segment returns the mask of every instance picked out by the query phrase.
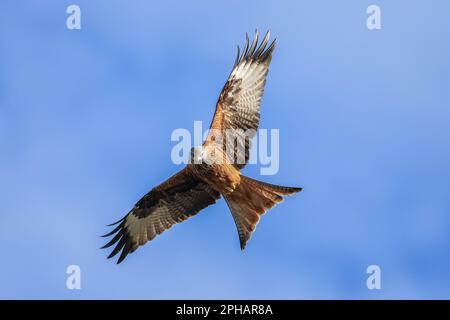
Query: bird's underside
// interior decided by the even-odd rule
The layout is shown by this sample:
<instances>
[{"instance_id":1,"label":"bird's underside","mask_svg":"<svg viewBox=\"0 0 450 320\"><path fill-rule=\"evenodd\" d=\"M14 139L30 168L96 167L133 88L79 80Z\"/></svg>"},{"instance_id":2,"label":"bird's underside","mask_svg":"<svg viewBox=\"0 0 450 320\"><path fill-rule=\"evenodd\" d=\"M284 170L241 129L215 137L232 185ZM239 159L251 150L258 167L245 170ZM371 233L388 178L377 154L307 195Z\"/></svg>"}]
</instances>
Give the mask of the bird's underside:
<instances>
[{"instance_id":1,"label":"bird's underside","mask_svg":"<svg viewBox=\"0 0 450 320\"><path fill-rule=\"evenodd\" d=\"M260 114L259 110L272 54L276 43L275 39L268 47L269 31L258 48L258 32L250 46L248 36L242 54L238 53L233 69L219 97L209 133L203 145L191 150L190 164L160 185L154 188L136 203L133 209L124 217L112 225L116 225L112 231L104 236L114 236L103 248L115 246L108 259L121 252L118 260L119 264L126 256L174 225L187 219L218 200L223 196L231 212L237 228L241 246L243 250L262 214L284 199L283 196L290 195L301 190L301 188L284 187L265 183L242 175L240 171L248 161L249 155L250 141L258 129ZM225 133L231 131L235 137L230 154ZM237 161L238 155L242 155L243 161Z\"/></svg>"}]
</instances>

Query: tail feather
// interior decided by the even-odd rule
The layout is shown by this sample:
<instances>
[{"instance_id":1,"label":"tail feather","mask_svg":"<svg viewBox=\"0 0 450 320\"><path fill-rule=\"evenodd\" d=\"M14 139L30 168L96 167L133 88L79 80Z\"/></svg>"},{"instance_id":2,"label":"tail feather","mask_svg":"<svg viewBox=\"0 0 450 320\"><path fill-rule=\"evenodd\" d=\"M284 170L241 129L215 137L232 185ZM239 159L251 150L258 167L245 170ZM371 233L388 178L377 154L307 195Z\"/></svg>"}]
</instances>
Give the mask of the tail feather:
<instances>
[{"instance_id":1,"label":"tail feather","mask_svg":"<svg viewBox=\"0 0 450 320\"><path fill-rule=\"evenodd\" d=\"M274 193L278 195L291 195L297 192L303 191L302 190L302 188L298 187L288 187L271 184L256 180L245 176L241 176L241 179L244 179L245 183L253 185L257 188L265 190Z\"/></svg>"},{"instance_id":2,"label":"tail feather","mask_svg":"<svg viewBox=\"0 0 450 320\"><path fill-rule=\"evenodd\" d=\"M246 244L260 219L259 217L284 199L282 196L291 195L302 190L302 188L285 187L266 183L243 176L241 176L241 182L237 189L232 193L224 197L229 207L235 222L237 228L240 241L241 250L245 249Z\"/></svg>"}]
</instances>

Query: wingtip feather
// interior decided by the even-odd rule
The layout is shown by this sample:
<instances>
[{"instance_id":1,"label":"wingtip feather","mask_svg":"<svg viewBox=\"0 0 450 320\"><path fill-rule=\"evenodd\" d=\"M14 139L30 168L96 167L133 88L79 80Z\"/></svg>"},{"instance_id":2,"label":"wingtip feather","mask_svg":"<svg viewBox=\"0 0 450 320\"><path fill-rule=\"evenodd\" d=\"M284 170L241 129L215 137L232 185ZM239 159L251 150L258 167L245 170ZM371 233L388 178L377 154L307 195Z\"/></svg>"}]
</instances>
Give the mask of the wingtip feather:
<instances>
[{"instance_id":1,"label":"wingtip feather","mask_svg":"<svg viewBox=\"0 0 450 320\"><path fill-rule=\"evenodd\" d=\"M270 60L271 55L276 46L276 40L275 38L266 50L266 47L269 41L270 35L270 30L267 31L262 41L258 47L258 42L259 34L256 28L254 36L251 46L250 43L249 36L246 31L246 37L245 44L241 53L238 45L238 55L235 62L235 66L244 61L253 60L257 60L263 62Z\"/></svg>"}]
</instances>

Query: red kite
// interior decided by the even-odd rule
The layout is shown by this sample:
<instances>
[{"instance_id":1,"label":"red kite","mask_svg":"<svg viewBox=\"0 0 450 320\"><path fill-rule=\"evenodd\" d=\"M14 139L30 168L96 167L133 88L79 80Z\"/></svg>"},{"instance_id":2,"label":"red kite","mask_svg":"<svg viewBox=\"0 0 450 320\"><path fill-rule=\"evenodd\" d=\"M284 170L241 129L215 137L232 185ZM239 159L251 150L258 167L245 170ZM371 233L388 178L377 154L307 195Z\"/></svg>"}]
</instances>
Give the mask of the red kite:
<instances>
[{"instance_id":1,"label":"red kite","mask_svg":"<svg viewBox=\"0 0 450 320\"><path fill-rule=\"evenodd\" d=\"M103 248L107 248L115 244L115 247L108 258L112 257L122 250L117 263L122 262L125 257L175 224L183 221L215 202L223 196L233 216L238 232L241 249L244 249L262 214L283 200L282 196L290 195L303 190L300 188L279 186L258 181L242 175L240 171L245 165L249 158L250 139L254 136L259 125L260 115L260 107L269 66L276 43L276 39L267 47L269 39L269 31L258 47L258 33L256 32L250 48L248 35L241 55L239 48L233 69L219 97L209 133L203 145L191 149L190 161L186 167L161 184L155 187L135 204L133 209L124 217L112 225L119 224L104 237L115 235ZM228 145L226 139L218 139L219 135L224 135L227 130L235 132L237 143L232 144L234 151L244 150L244 161L237 162L229 158L229 153L224 151ZM209 161L213 157L225 161ZM244 136L244 132L251 132Z\"/></svg>"}]
</instances>

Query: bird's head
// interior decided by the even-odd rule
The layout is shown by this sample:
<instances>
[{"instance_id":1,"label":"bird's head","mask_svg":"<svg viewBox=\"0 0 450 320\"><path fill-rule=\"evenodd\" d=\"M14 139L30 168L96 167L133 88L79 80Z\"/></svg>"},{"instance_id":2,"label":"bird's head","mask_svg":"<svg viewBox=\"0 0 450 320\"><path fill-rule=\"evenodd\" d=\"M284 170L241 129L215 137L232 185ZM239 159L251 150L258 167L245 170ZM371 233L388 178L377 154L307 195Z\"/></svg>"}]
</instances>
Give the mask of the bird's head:
<instances>
[{"instance_id":1,"label":"bird's head","mask_svg":"<svg viewBox=\"0 0 450 320\"><path fill-rule=\"evenodd\" d=\"M194 164L200 164L203 162L204 156L204 148L201 146L191 147L189 163Z\"/></svg>"}]
</instances>

